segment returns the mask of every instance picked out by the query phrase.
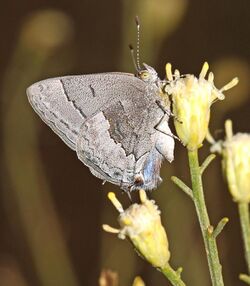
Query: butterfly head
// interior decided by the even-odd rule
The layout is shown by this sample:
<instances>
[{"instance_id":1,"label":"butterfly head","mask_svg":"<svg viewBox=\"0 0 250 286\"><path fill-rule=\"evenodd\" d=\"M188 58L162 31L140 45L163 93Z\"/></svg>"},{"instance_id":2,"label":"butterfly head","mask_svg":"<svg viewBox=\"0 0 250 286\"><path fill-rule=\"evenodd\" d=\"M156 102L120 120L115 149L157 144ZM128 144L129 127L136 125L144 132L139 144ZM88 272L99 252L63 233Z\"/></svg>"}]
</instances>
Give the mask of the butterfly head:
<instances>
[{"instance_id":1,"label":"butterfly head","mask_svg":"<svg viewBox=\"0 0 250 286\"><path fill-rule=\"evenodd\" d=\"M144 63L143 66L144 64L145 69L143 69L139 70L137 74L138 78L139 78L145 82L152 83L154 83L158 81L158 75L156 71L150 66Z\"/></svg>"}]
</instances>

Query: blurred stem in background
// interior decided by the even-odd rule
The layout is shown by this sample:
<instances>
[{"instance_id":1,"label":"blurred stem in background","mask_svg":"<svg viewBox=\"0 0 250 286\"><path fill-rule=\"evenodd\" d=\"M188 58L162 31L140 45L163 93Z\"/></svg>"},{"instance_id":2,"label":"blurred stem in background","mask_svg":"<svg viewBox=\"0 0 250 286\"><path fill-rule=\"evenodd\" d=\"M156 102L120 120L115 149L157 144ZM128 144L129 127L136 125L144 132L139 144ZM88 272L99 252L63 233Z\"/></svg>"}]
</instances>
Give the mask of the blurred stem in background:
<instances>
[{"instance_id":1,"label":"blurred stem in background","mask_svg":"<svg viewBox=\"0 0 250 286\"><path fill-rule=\"evenodd\" d=\"M250 275L250 230L249 211L249 203L243 202L239 202L238 204L238 208L240 220L241 227L243 240L244 244L245 255L245 259L247 264L248 272Z\"/></svg>"},{"instance_id":2,"label":"blurred stem in background","mask_svg":"<svg viewBox=\"0 0 250 286\"><path fill-rule=\"evenodd\" d=\"M23 26L19 40L16 45L13 57L7 69L2 94L4 98L2 107L3 121L3 142L4 162L7 174L6 180L9 180L10 190L6 191L6 210L10 211L7 205L15 203L17 215L21 218L22 226L30 249L41 285L48 286L75 286L79 285L75 276L73 268L53 203L41 162L38 146L38 136L32 111L28 102L25 92L28 85L37 80L51 53L67 42L72 37L72 25L67 16L57 11L45 10L32 15Z\"/></svg>"},{"instance_id":3,"label":"blurred stem in background","mask_svg":"<svg viewBox=\"0 0 250 286\"><path fill-rule=\"evenodd\" d=\"M121 49L122 49L121 65L126 71L134 69L128 46L131 43L135 49L137 44L137 32L135 22L135 17L138 16L141 22L140 41L141 64L145 62L150 65L155 65L163 42L180 24L185 14L188 4L188 0L129 0L122 0L123 8L123 31L123 40Z\"/></svg>"}]
</instances>

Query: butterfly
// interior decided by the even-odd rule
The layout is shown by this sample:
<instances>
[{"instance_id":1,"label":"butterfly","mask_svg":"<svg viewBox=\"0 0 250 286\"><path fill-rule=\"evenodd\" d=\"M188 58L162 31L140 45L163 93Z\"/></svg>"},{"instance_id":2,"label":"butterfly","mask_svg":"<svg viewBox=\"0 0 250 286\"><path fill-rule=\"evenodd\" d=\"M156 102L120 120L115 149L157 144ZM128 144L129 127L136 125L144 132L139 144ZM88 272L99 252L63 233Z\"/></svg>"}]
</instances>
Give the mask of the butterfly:
<instances>
[{"instance_id":1,"label":"butterfly","mask_svg":"<svg viewBox=\"0 0 250 286\"><path fill-rule=\"evenodd\" d=\"M68 76L46 79L33 84L27 90L28 99L32 107L41 118L72 150L76 151L78 157L90 170L92 174L101 179L119 186L123 191L130 192L137 189L151 190L157 188L161 181L160 172L161 162L166 158L170 163L173 159L174 141L168 122L170 114L170 104L167 96L163 91L163 86L167 84L165 80L160 80L155 70L144 63L144 68L138 71L137 75L116 72L82 75Z\"/></svg>"}]
</instances>

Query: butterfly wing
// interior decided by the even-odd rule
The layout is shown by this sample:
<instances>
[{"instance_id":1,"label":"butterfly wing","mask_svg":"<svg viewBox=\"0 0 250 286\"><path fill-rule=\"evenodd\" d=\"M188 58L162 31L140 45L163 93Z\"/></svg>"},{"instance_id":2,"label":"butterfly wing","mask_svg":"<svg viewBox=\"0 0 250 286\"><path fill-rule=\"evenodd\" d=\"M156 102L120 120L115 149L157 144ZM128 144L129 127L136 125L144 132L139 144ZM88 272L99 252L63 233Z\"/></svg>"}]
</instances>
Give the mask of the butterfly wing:
<instances>
[{"instance_id":1,"label":"butterfly wing","mask_svg":"<svg viewBox=\"0 0 250 286\"><path fill-rule=\"evenodd\" d=\"M138 83L128 79L123 91L119 87L116 92L119 99L111 103L100 112L85 121L82 126L79 135L77 143L77 153L80 160L89 167L92 173L98 177L118 185L125 190L137 189L141 188L148 189L154 189L161 181L159 174L160 172L161 161L165 158L172 162L174 143L168 124L169 115L164 112L157 103L159 88L155 85L149 85L138 79Z\"/></svg>"},{"instance_id":2,"label":"butterfly wing","mask_svg":"<svg viewBox=\"0 0 250 286\"><path fill-rule=\"evenodd\" d=\"M30 103L39 115L63 140L67 145L77 152L79 159L88 167L95 176L121 186L125 190L140 187L147 189L154 189L160 181L159 175L161 162L164 157L171 161L173 156L173 138L169 136L171 133L168 127L168 117L156 103L157 87L153 88L131 74L117 73L107 73L105 74L98 74L64 77L45 80L37 83L28 88L27 92ZM163 126L164 131L155 128L159 123ZM166 130L169 134L165 134Z\"/></svg>"},{"instance_id":3,"label":"butterfly wing","mask_svg":"<svg viewBox=\"0 0 250 286\"><path fill-rule=\"evenodd\" d=\"M117 94L117 90L126 90L126 81L133 82L138 85L138 79L131 74L119 73L104 73L102 74L96 74L73 76L67 76L43 80L32 85L27 90L28 99L31 105L45 123L51 127L54 132L58 134L67 145L74 150L79 130L83 122L112 103L118 100L119 94Z\"/></svg>"}]
</instances>

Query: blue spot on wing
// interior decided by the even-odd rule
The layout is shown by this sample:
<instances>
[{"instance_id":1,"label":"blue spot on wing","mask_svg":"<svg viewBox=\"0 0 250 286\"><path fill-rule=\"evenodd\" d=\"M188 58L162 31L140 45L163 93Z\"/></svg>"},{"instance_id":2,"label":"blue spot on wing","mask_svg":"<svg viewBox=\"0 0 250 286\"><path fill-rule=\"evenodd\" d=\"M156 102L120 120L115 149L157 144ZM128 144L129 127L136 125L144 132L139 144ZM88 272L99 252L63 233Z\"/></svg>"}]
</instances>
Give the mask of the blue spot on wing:
<instances>
[{"instance_id":1,"label":"blue spot on wing","mask_svg":"<svg viewBox=\"0 0 250 286\"><path fill-rule=\"evenodd\" d=\"M160 177L160 171L161 163L163 159L163 156L155 149L153 149L150 153L145 163L143 170L144 183L142 187L146 189L152 189L156 188L161 180Z\"/></svg>"},{"instance_id":2,"label":"blue spot on wing","mask_svg":"<svg viewBox=\"0 0 250 286\"><path fill-rule=\"evenodd\" d=\"M155 174L154 173L155 169L154 167L155 163L155 159L152 153L151 153L148 158L145 165L143 172L144 179L145 183L149 181L153 181L152 180Z\"/></svg>"}]
</instances>

